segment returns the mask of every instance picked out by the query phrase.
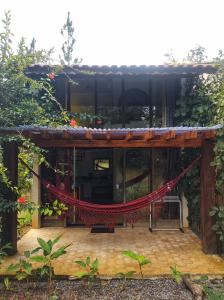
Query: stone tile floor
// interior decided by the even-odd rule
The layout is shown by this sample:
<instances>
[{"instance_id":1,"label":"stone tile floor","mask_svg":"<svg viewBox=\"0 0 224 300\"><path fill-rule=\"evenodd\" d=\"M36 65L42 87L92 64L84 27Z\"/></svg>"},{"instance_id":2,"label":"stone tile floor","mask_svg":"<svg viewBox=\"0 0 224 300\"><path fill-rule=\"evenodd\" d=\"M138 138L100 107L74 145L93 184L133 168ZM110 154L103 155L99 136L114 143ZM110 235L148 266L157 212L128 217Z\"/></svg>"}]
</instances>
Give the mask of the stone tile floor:
<instances>
[{"instance_id":1,"label":"stone tile floor","mask_svg":"<svg viewBox=\"0 0 224 300\"><path fill-rule=\"evenodd\" d=\"M185 234L178 231L155 231L152 233L145 227L129 228L116 228L114 234L106 233L99 233L95 234L91 233L89 228L51 228L31 229L18 243L18 254L7 259L2 266L1 270L2 274L7 263L14 262L22 255L24 250L30 250L37 246L36 238L41 237L45 239L52 239L61 234L63 235L58 245L63 245L69 243L73 243L68 249L68 253L57 259L54 264L56 274L67 275L73 274L80 269L73 261L76 259L82 259L89 255L93 259L97 257L100 263L100 275L114 275L119 272L123 272L131 270L137 270L135 262L128 258L122 256L121 251L127 249L135 251L142 254L151 259L152 264L144 267L144 272L145 276L165 275L170 273L170 266L176 264L181 271L185 273L198 274L224 274L224 260L220 257L216 255L207 255L202 252L200 240L189 230L185 230Z\"/></svg>"}]
</instances>

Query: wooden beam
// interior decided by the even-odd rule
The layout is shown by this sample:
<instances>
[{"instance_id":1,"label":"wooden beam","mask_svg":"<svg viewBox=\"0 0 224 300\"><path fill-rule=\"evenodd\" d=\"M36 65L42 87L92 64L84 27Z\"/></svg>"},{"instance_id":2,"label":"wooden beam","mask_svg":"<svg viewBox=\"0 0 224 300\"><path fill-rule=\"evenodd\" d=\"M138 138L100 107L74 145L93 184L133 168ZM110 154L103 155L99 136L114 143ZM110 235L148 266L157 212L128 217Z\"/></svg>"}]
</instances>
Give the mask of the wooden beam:
<instances>
[{"instance_id":1,"label":"wooden beam","mask_svg":"<svg viewBox=\"0 0 224 300\"><path fill-rule=\"evenodd\" d=\"M111 139L111 133L109 132L108 131L106 137L107 141L110 141Z\"/></svg>"},{"instance_id":2,"label":"wooden beam","mask_svg":"<svg viewBox=\"0 0 224 300\"><path fill-rule=\"evenodd\" d=\"M184 135L184 139L188 140L191 139L197 139L198 136L198 132L196 131L188 131L190 132L185 132Z\"/></svg>"},{"instance_id":3,"label":"wooden beam","mask_svg":"<svg viewBox=\"0 0 224 300\"><path fill-rule=\"evenodd\" d=\"M176 135L176 131L175 130L171 130L162 135L162 139L163 138L166 140L175 139Z\"/></svg>"},{"instance_id":4,"label":"wooden beam","mask_svg":"<svg viewBox=\"0 0 224 300\"><path fill-rule=\"evenodd\" d=\"M149 141L149 140L153 139L154 135L154 132L153 131L149 131L144 134L144 139L145 141Z\"/></svg>"},{"instance_id":5,"label":"wooden beam","mask_svg":"<svg viewBox=\"0 0 224 300\"><path fill-rule=\"evenodd\" d=\"M85 134L85 138L88 140L93 140L93 135L91 131L87 131Z\"/></svg>"},{"instance_id":6,"label":"wooden beam","mask_svg":"<svg viewBox=\"0 0 224 300\"><path fill-rule=\"evenodd\" d=\"M182 140L179 138L177 139L172 139L168 140L162 139L152 139L147 142L144 140L100 140L91 140L91 144L88 140L65 140L61 139L49 140L33 140L37 145L41 147L69 147L86 148L90 148L94 147L99 148L117 148L115 147L122 148L142 148L175 147L175 148L186 147L197 148L201 147L202 143L202 139L188 140Z\"/></svg>"},{"instance_id":7,"label":"wooden beam","mask_svg":"<svg viewBox=\"0 0 224 300\"><path fill-rule=\"evenodd\" d=\"M133 135L134 137L133 132L129 131L126 135L125 138L126 141L128 141L132 139L133 139Z\"/></svg>"},{"instance_id":8,"label":"wooden beam","mask_svg":"<svg viewBox=\"0 0 224 300\"><path fill-rule=\"evenodd\" d=\"M202 133L204 134L202 134L204 139L210 139L215 138L216 134L216 131L215 130L212 130L208 131Z\"/></svg>"}]
</instances>

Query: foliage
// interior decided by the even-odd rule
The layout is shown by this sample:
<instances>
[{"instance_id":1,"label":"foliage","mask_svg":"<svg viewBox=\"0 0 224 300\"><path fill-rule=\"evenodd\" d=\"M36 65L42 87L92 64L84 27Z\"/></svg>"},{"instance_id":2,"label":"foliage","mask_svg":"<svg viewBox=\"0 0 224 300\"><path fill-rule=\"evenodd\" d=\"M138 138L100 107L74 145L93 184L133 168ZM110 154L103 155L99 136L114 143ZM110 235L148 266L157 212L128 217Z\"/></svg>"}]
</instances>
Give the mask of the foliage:
<instances>
[{"instance_id":1,"label":"foliage","mask_svg":"<svg viewBox=\"0 0 224 300\"><path fill-rule=\"evenodd\" d=\"M46 203L42 206L41 207L41 214L44 216L58 216L60 217L65 215L68 210L68 207L63 203L56 199L52 202L50 203Z\"/></svg>"},{"instance_id":2,"label":"foliage","mask_svg":"<svg viewBox=\"0 0 224 300\"><path fill-rule=\"evenodd\" d=\"M62 46L63 57L64 59L61 58L61 63L64 64L71 65L71 63L79 63L82 61L78 61L78 59L73 60L73 54L75 41L74 34L74 30L73 23L70 16L70 12L68 12L66 21L61 30L61 34L65 40Z\"/></svg>"},{"instance_id":3,"label":"foliage","mask_svg":"<svg viewBox=\"0 0 224 300\"><path fill-rule=\"evenodd\" d=\"M218 57L214 58L214 63L217 63L218 71L216 74L208 74L193 78L186 79L186 88L185 95L177 102L177 106L175 114L175 126L210 126L216 124L224 124L224 86L223 57L223 51L219 51ZM200 174L199 168L195 168L181 181L182 189L188 199L189 211L189 224L198 232L200 221L200 215L199 211L200 203ZM224 171L224 149L223 145L224 139L224 130L218 130L217 139L214 150L215 150L215 157L212 164L216 169L216 186L217 192L223 195ZM199 46L189 51L186 61L196 63L200 63L206 61L207 58L204 47ZM197 151L193 149L185 149L181 151L181 160L182 164L194 158Z\"/></svg>"},{"instance_id":4,"label":"foliage","mask_svg":"<svg viewBox=\"0 0 224 300\"><path fill-rule=\"evenodd\" d=\"M172 266L170 266L171 274L172 277L178 285L179 284L183 281L182 280L184 274L179 270L178 269L176 265Z\"/></svg>"},{"instance_id":5,"label":"foliage","mask_svg":"<svg viewBox=\"0 0 224 300\"><path fill-rule=\"evenodd\" d=\"M14 264L10 264L7 269L8 272L16 273L15 274L16 279L20 281L21 280L27 279L32 273L33 269L32 264L29 262L30 252L25 250L24 255L25 258L20 257L19 262Z\"/></svg>"},{"instance_id":6,"label":"foliage","mask_svg":"<svg viewBox=\"0 0 224 300\"><path fill-rule=\"evenodd\" d=\"M55 238L56 239L45 241L45 240L41 238L37 238L38 243L39 247L35 248L30 254L30 260L34 262L41 263L42 265L41 267L37 269L37 273L42 277L47 277L49 282L50 285L52 281L52 277L54 274L54 269L52 263L54 260L63 255L67 253L66 248L67 248L72 244L65 245L60 247L53 251L54 245L58 243L61 237L62 236L59 236ZM42 251L42 255L32 255L35 253L40 252L38 251Z\"/></svg>"},{"instance_id":7,"label":"foliage","mask_svg":"<svg viewBox=\"0 0 224 300\"><path fill-rule=\"evenodd\" d=\"M203 47L199 45L195 47L188 52L186 60L189 62L194 63L202 63L206 61L208 59L206 55L206 49Z\"/></svg>"},{"instance_id":8,"label":"foliage","mask_svg":"<svg viewBox=\"0 0 224 300\"><path fill-rule=\"evenodd\" d=\"M7 255L7 251L11 249L12 248L11 244L7 243L9 244L4 245L1 247L0 248L0 263L1 265L5 257L7 257L8 253Z\"/></svg>"},{"instance_id":9,"label":"foliage","mask_svg":"<svg viewBox=\"0 0 224 300\"><path fill-rule=\"evenodd\" d=\"M123 250L122 253L123 255L132 259L136 261L137 261L139 268L140 273L142 278L143 278L143 276L142 267L148 264L151 264L151 260L147 258L143 255L141 255L130 250Z\"/></svg>"},{"instance_id":10,"label":"foliage","mask_svg":"<svg viewBox=\"0 0 224 300\"><path fill-rule=\"evenodd\" d=\"M212 228L216 233L218 236L220 240L220 241L224 241L224 206L222 205L218 205L220 206L213 206L209 214L211 216L215 218L215 223L212 227Z\"/></svg>"},{"instance_id":11,"label":"foliage","mask_svg":"<svg viewBox=\"0 0 224 300\"><path fill-rule=\"evenodd\" d=\"M211 300L224 300L224 292L222 291L217 291L211 287L209 287L206 285L204 285L203 288L204 292L206 296L206 299Z\"/></svg>"},{"instance_id":12,"label":"foliage","mask_svg":"<svg viewBox=\"0 0 224 300\"><path fill-rule=\"evenodd\" d=\"M91 261L90 257L86 257L86 259L84 260L76 260L75 263L79 265L83 270L83 271L78 272L73 275L77 278L86 278L88 279L88 283L93 283L94 280L99 273L99 262L97 258L92 262Z\"/></svg>"},{"instance_id":13,"label":"foliage","mask_svg":"<svg viewBox=\"0 0 224 300\"><path fill-rule=\"evenodd\" d=\"M3 282L4 286L6 290L10 290L11 283L8 277L4 277Z\"/></svg>"}]
</instances>

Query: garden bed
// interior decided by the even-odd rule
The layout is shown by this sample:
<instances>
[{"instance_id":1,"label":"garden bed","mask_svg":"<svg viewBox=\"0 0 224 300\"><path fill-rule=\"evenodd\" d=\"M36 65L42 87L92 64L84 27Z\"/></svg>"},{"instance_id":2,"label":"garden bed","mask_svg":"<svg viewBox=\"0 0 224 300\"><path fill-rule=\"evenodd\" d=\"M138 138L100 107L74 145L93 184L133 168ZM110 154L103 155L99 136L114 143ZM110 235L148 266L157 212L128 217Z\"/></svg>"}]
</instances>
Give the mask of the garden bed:
<instances>
[{"instance_id":1,"label":"garden bed","mask_svg":"<svg viewBox=\"0 0 224 300\"><path fill-rule=\"evenodd\" d=\"M10 290L6 291L0 290L0 299L10 300L17 299L57 300L61 299L66 300L110 300L114 299L119 300L119 299L126 300L147 300L192 300L193 298L191 292L182 284L178 285L171 278L154 278L150 279L144 279L140 280L136 279L121 280L117 279L107 280L98 280L91 285L83 281L75 281L65 280L55 281L49 292L46 282L32 283L12 282Z\"/></svg>"}]
</instances>

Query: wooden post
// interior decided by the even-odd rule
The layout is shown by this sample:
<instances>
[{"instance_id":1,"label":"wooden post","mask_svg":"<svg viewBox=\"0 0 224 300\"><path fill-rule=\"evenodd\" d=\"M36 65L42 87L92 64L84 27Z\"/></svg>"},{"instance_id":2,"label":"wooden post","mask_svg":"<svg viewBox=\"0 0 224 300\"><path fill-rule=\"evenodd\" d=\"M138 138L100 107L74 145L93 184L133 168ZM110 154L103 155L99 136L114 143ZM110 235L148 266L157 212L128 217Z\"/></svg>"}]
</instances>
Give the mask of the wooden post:
<instances>
[{"instance_id":1,"label":"wooden post","mask_svg":"<svg viewBox=\"0 0 224 300\"><path fill-rule=\"evenodd\" d=\"M7 243L10 243L12 247L8 254L11 255L15 254L17 251L17 212L11 210L10 212L6 213L2 216L2 235L1 244L3 245ZM13 186L17 185L18 179L18 146L16 142L11 142L3 145L3 160L4 164L7 169L9 179ZM4 198L13 202L17 201L17 196L11 189L7 188L5 189Z\"/></svg>"},{"instance_id":2,"label":"wooden post","mask_svg":"<svg viewBox=\"0 0 224 300\"><path fill-rule=\"evenodd\" d=\"M31 189L31 195L32 202L39 206L41 205L41 188L40 181L37 177L33 175L33 183ZM36 210L35 210L32 216L32 227L33 229L37 229L41 227L41 219L40 210L38 209ZM40 174L40 167L38 161L38 155L34 155L34 159L33 168L34 172L36 172L39 176Z\"/></svg>"},{"instance_id":3,"label":"wooden post","mask_svg":"<svg viewBox=\"0 0 224 300\"><path fill-rule=\"evenodd\" d=\"M202 147L201 170L201 202L200 206L201 224L202 248L205 253L217 253L217 245L216 234L212 229L213 223L213 219L209 215L211 208L216 204L215 181L215 168L210 165L214 157L213 146L214 148L214 143L210 140L204 140Z\"/></svg>"}]
</instances>

